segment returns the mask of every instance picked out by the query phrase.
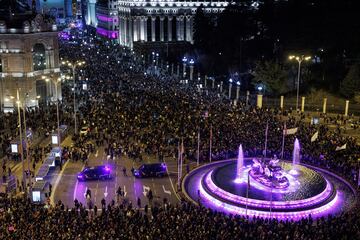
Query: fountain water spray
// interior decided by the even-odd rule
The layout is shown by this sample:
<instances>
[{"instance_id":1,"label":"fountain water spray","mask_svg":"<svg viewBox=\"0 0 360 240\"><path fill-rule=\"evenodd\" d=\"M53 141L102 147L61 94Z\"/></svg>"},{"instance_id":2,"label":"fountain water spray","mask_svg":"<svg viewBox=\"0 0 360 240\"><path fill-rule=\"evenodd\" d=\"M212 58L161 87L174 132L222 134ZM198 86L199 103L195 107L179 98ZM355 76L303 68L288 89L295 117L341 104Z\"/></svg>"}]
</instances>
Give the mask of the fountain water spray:
<instances>
[{"instance_id":1,"label":"fountain water spray","mask_svg":"<svg viewBox=\"0 0 360 240\"><path fill-rule=\"evenodd\" d=\"M238 151L237 164L236 178L235 181L237 182L241 182L242 175L244 162L244 158L242 146L240 143Z\"/></svg>"},{"instance_id":2,"label":"fountain water spray","mask_svg":"<svg viewBox=\"0 0 360 240\"><path fill-rule=\"evenodd\" d=\"M294 144L293 156L293 160L292 169L290 172L290 174L294 175L298 174L297 167L300 163L300 146L299 141L296 137L295 139Z\"/></svg>"}]
</instances>

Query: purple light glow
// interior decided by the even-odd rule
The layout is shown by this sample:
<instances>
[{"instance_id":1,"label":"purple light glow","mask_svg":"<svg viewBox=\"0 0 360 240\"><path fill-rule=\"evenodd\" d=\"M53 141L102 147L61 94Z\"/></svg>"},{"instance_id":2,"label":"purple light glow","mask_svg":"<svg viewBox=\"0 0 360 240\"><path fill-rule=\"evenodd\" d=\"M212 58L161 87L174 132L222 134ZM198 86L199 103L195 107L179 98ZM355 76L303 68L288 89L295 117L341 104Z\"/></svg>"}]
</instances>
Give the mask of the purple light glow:
<instances>
[{"instance_id":1,"label":"purple light glow","mask_svg":"<svg viewBox=\"0 0 360 240\"><path fill-rule=\"evenodd\" d=\"M65 40L70 40L70 36L69 33L65 32L60 32L58 33L59 37L60 37Z\"/></svg>"},{"instance_id":2,"label":"purple light glow","mask_svg":"<svg viewBox=\"0 0 360 240\"><path fill-rule=\"evenodd\" d=\"M117 17L110 17L103 15L97 15L97 17L100 21L107 22L112 22L116 23L117 21Z\"/></svg>"},{"instance_id":3,"label":"purple light glow","mask_svg":"<svg viewBox=\"0 0 360 240\"><path fill-rule=\"evenodd\" d=\"M270 201L246 198L235 194L229 193L225 190L218 187L212 180L211 175L215 170L223 165L235 160L223 160L225 161L211 163L196 169L186 176L182 184L185 196L196 204L197 199L200 199L202 205L209 207L215 210L230 214L254 216L266 218L275 218L283 220L289 219L298 220L302 218L307 218L310 214L315 218L321 217L330 214L338 213L344 209L344 203L349 200L347 195L334 187L331 177L329 180L326 176L334 177L343 184L347 185L355 196L355 190L343 179L334 174L325 170L303 164L306 167L315 169L327 175L325 176L322 174L326 182L325 190L313 197L301 200L285 201L277 200L272 201L271 208L275 211L269 212ZM247 185L247 172L251 169L249 165L243 167L242 173L239 179L237 178L234 180ZM255 182L255 180L251 180L251 188L262 188L258 190L270 191L267 187ZM297 180L296 177L286 173L292 181ZM238 187L244 187L244 185L238 185ZM293 191L288 188L287 192ZM226 195L222 196L224 191ZM273 193L276 191L273 188Z\"/></svg>"},{"instance_id":4,"label":"purple light glow","mask_svg":"<svg viewBox=\"0 0 360 240\"><path fill-rule=\"evenodd\" d=\"M100 21L107 22L112 22L116 23L117 22L117 18L115 17L110 17L103 15L97 15L97 17Z\"/></svg>"},{"instance_id":5,"label":"purple light glow","mask_svg":"<svg viewBox=\"0 0 360 240\"><path fill-rule=\"evenodd\" d=\"M285 189L280 189L274 188L272 189L273 193L287 193L294 192L299 189L300 185L300 183L296 178L289 174L285 173L283 174L288 178L290 185ZM242 183L246 183L247 181L248 172L251 170L251 165L249 166L244 167L242 174L233 181L238 184ZM265 191L271 191L271 188L268 187L260 183L256 180L250 174L251 184L251 186L255 186L258 189Z\"/></svg>"},{"instance_id":6,"label":"purple light glow","mask_svg":"<svg viewBox=\"0 0 360 240\"><path fill-rule=\"evenodd\" d=\"M200 180L198 183L198 189L200 190L201 196L207 198L205 199L215 205L218 210L229 213L234 214L242 215L255 216L266 218L289 219L298 220L302 218L307 218L310 214L314 217L319 217L327 213L330 213L332 209L338 205L340 201L340 197L337 193L333 200L326 204L318 208L307 210L292 212L273 212L271 213L267 211L262 211L244 208L232 205L219 200L209 195L204 189Z\"/></svg>"},{"instance_id":7,"label":"purple light glow","mask_svg":"<svg viewBox=\"0 0 360 240\"><path fill-rule=\"evenodd\" d=\"M112 31L101 28L97 28L96 30L98 34L99 34L106 37L111 39L115 39L118 38L118 32L116 31Z\"/></svg>"},{"instance_id":8,"label":"purple light glow","mask_svg":"<svg viewBox=\"0 0 360 240\"><path fill-rule=\"evenodd\" d=\"M270 201L253 199L240 196L233 194L222 189L216 186L212 180L211 175L214 171L210 171L205 177L205 182L210 191L219 197L219 198L227 200L236 204L248 205L248 206L264 208L270 208L270 205L274 209L294 209L307 207L315 205L320 203L324 201L329 198L333 190L331 184L325 179L327 184L325 190L321 193L313 197L305 199L300 200L286 201L274 201L270 204ZM252 187L258 187L253 185L252 185ZM253 184L256 181L252 181Z\"/></svg>"}]
</instances>

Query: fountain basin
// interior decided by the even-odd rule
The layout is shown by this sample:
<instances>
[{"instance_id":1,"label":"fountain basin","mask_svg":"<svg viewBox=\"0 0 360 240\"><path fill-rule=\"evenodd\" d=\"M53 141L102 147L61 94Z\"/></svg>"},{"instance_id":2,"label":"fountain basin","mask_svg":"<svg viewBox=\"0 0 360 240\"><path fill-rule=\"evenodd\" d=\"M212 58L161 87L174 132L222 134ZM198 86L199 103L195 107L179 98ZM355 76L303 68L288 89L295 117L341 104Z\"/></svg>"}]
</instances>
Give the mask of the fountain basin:
<instances>
[{"instance_id":1,"label":"fountain basin","mask_svg":"<svg viewBox=\"0 0 360 240\"><path fill-rule=\"evenodd\" d=\"M192 171L185 178L183 182L183 190L188 199L195 202L199 201L204 205L211 208L228 213L244 215L253 215L263 217L273 217L281 219L298 219L306 217L310 214L316 217L327 215L329 213L335 213L343 211L348 203L352 204L355 200L354 194L347 184L338 178L319 170L299 165L297 168L300 174L295 177L288 173L292 168L292 163L281 163L285 175L289 180L289 187L281 189L271 188L255 180L249 173L251 169L251 159L244 159L244 166L241 177L237 177L236 165L236 161L232 160L228 160L205 165Z\"/></svg>"}]
</instances>

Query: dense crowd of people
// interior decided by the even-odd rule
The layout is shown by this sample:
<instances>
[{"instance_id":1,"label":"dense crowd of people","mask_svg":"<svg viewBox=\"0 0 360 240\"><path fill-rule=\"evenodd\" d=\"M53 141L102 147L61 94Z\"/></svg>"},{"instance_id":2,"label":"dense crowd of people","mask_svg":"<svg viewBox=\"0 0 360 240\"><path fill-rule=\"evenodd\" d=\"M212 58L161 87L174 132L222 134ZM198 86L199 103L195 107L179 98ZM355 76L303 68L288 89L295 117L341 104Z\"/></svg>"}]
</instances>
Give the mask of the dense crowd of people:
<instances>
[{"instance_id":1,"label":"dense crowd of people","mask_svg":"<svg viewBox=\"0 0 360 240\"><path fill-rule=\"evenodd\" d=\"M246 156L274 155L281 156L282 149L283 130L298 127L296 134L285 136L284 149L284 158L291 158L294 138L298 138L301 144L302 161L329 169L342 175L355 185L358 178L360 148L353 137L344 137L340 131L332 131L324 124L312 125L304 121L305 115L274 109L258 109L244 102L232 103L213 89L199 89L196 84L182 84L177 76L171 75L168 68L162 68L158 61L148 61L147 57L137 55L133 52L107 43L101 43L91 36L83 36L76 45L61 41L60 55L63 59L73 62L80 60L86 62L85 66L77 70L78 82L87 84L87 90L82 90L79 84L75 90L80 127L85 126L91 130L84 136L74 135L74 145L68 152L68 159L86 161L88 155L96 147L105 144L108 155L124 154L140 162L145 154L155 155L160 161L166 156L177 157L180 141L184 146L184 156L186 161L196 160L197 143L200 138L200 161L217 160L235 157L239 143L243 145ZM60 202L55 206L48 208L32 204L26 198L10 199L6 197L0 200L0 214L1 222L0 239L192 239L341 239L360 239L359 214L356 210L339 215L315 220L310 217L297 222L261 219L250 217L228 216L203 207L184 202L178 205L165 204L160 206L152 206L151 210L144 211L127 204L110 204L101 211L88 211L82 206L65 206ZM29 121L27 125L40 135L56 128L56 116L53 105L45 110L39 108L27 112ZM63 99L60 106L63 123L71 125L72 108L67 107L73 100L72 81L63 83ZM9 136L16 136L16 113L7 115L6 125L10 126L9 131L1 135L2 141L9 141ZM267 152L263 152L265 141L265 131L268 127ZM315 142L309 140L317 130L319 134ZM4 142L1 147L8 148L10 142ZM346 148L339 151L335 149L345 144Z\"/></svg>"},{"instance_id":2,"label":"dense crowd of people","mask_svg":"<svg viewBox=\"0 0 360 240\"><path fill-rule=\"evenodd\" d=\"M160 206L156 206L146 211L139 210L130 205L109 205L101 211L88 211L81 205L77 208L67 209L60 201L53 207L49 209L31 203L25 199L6 199L1 201L0 224L0 239L60 239L64 240L121 239L138 240L161 239L250 239L286 240L325 239L360 239L359 214L355 212L349 213L344 213L339 216L316 219L309 217L297 222L291 221L270 220L259 218L247 218L239 216L228 216L201 206L197 206L184 202L178 205L167 204Z\"/></svg>"}]
</instances>

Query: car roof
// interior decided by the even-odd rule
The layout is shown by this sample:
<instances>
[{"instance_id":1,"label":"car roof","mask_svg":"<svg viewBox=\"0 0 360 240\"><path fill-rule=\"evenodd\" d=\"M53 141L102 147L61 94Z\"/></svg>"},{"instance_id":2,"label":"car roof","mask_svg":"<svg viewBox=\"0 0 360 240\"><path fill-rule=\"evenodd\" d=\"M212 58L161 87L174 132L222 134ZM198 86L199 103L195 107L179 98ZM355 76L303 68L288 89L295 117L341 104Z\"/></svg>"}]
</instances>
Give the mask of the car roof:
<instances>
[{"instance_id":1,"label":"car roof","mask_svg":"<svg viewBox=\"0 0 360 240\"><path fill-rule=\"evenodd\" d=\"M163 163L152 163L148 164L144 164L141 166L150 167L161 167Z\"/></svg>"},{"instance_id":2,"label":"car roof","mask_svg":"<svg viewBox=\"0 0 360 240\"><path fill-rule=\"evenodd\" d=\"M92 170L101 169L105 168L105 165L100 165L98 166L88 167L83 170Z\"/></svg>"}]
</instances>

